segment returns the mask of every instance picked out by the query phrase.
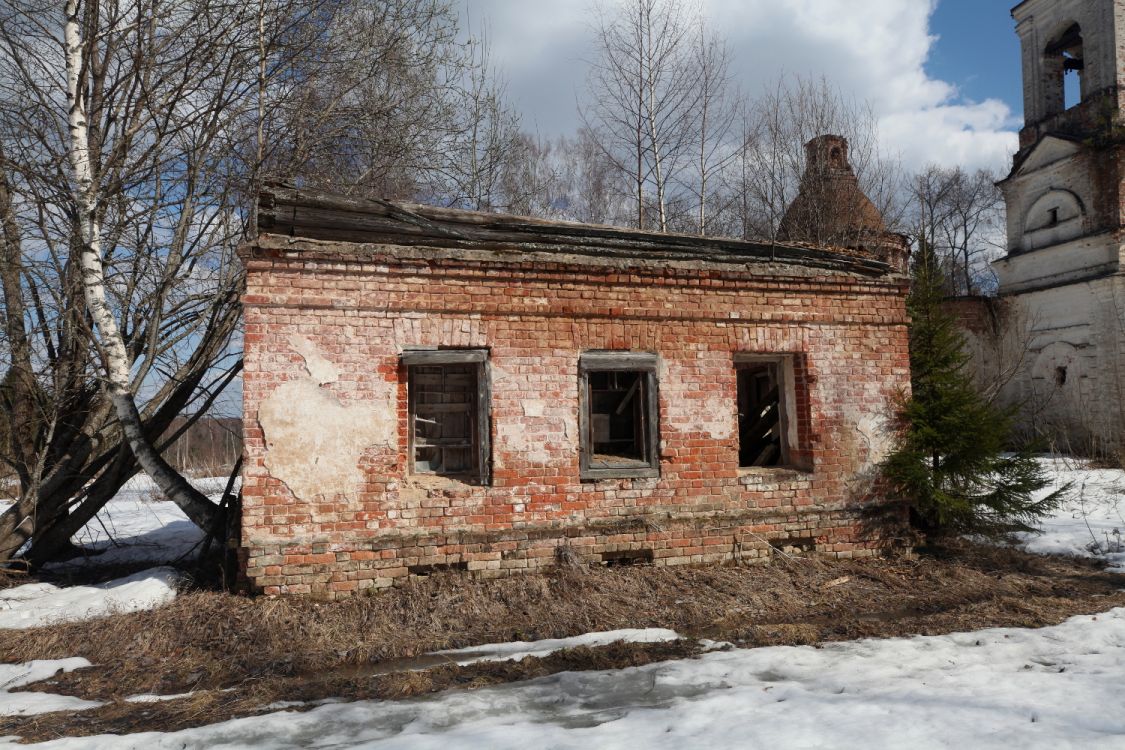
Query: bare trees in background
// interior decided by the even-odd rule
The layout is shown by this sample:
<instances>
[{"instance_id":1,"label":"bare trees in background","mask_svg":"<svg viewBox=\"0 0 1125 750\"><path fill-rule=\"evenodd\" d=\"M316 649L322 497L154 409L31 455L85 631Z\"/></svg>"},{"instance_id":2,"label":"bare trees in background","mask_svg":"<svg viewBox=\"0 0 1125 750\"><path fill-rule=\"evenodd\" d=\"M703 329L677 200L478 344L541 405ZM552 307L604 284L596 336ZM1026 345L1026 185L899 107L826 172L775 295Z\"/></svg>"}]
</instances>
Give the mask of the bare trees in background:
<instances>
[{"instance_id":1,"label":"bare trees in background","mask_svg":"<svg viewBox=\"0 0 1125 750\"><path fill-rule=\"evenodd\" d=\"M709 29L705 17L700 16L693 44L693 66L697 74L698 100L694 126L694 169L689 180L684 182L686 188L694 195L698 208L698 234L708 235L712 210L726 208L730 200L714 182L733 161L737 153L730 140L740 109L740 96L735 88L731 68L731 53L726 40Z\"/></svg>"},{"instance_id":2,"label":"bare trees in background","mask_svg":"<svg viewBox=\"0 0 1125 750\"><path fill-rule=\"evenodd\" d=\"M629 226L636 220L636 206L628 176L607 156L596 136L587 128L582 127L574 136L560 136L552 141L522 134L512 165L506 173L505 193L510 196L509 210L518 214L594 224Z\"/></svg>"},{"instance_id":3,"label":"bare trees in background","mask_svg":"<svg viewBox=\"0 0 1125 750\"><path fill-rule=\"evenodd\" d=\"M984 169L969 173L961 168L945 168L930 166L914 177L910 185L914 207L913 232L918 242L923 242L933 249L947 280L948 293L956 295L974 295L994 290L996 280L988 263L1003 251L1005 234L1004 202L994 174Z\"/></svg>"},{"instance_id":4,"label":"bare trees in background","mask_svg":"<svg viewBox=\"0 0 1125 750\"><path fill-rule=\"evenodd\" d=\"M448 205L477 211L508 210L522 197L517 184L509 179L507 173L515 167L517 150L526 145L520 140L520 119L506 102L504 82L492 64L487 38L483 33L467 43L466 68L459 88L456 94L454 124L448 144L439 163L443 182L441 190Z\"/></svg>"},{"instance_id":5,"label":"bare trees in background","mask_svg":"<svg viewBox=\"0 0 1125 750\"><path fill-rule=\"evenodd\" d=\"M459 79L462 71L448 69L463 56L458 37L459 30L452 3L447 0L345 0L325 4L320 12L302 14L287 31L286 44L276 50L266 94L265 142L270 145L262 173L341 192L406 197L429 193L433 168L456 125L451 80Z\"/></svg>"},{"instance_id":6,"label":"bare trees in background","mask_svg":"<svg viewBox=\"0 0 1125 750\"><path fill-rule=\"evenodd\" d=\"M579 106L586 127L609 162L630 186L634 209L630 224L645 228L775 239L785 214L807 178L805 145L815 137L831 133L848 138L859 184L892 226L898 226L906 208L899 165L879 149L877 119L868 107L848 101L824 79L786 77L750 103L737 88L731 72L731 54L723 37L709 29L700 8L677 0L621 0L613 5L599 5L592 31L594 51L585 102Z\"/></svg>"},{"instance_id":7,"label":"bare trees in background","mask_svg":"<svg viewBox=\"0 0 1125 750\"><path fill-rule=\"evenodd\" d=\"M513 199L507 179L520 147L519 119L506 100L502 77L491 61L486 34L461 30L452 0L341 0L325 4L317 13L306 13L288 30L266 93L267 124L264 139L270 146L262 174L348 194L374 195L482 210L506 209Z\"/></svg>"},{"instance_id":8,"label":"bare trees in background","mask_svg":"<svg viewBox=\"0 0 1125 750\"><path fill-rule=\"evenodd\" d=\"M694 46L697 11L691 11L679 0L628 0L615 7L597 6L594 28L596 50L588 83L588 104L580 110L586 127L594 133L604 153L629 180L635 203L635 226L644 228L650 225L661 231L669 231L669 193L679 171L690 156L700 101ZM654 217L647 216L650 207Z\"/></svg>"},{"instance_id":9,"label":"bare trees in background","mask_svg":"<svg viewBox=\"0 0 1125 750\"><path fill-rule=\"evenodd\" d=\"M828 80L792 76L783 78L751 103L743 113L737 154L726 173L728 190L734 195L727 224L732 228L742 228L744 237L776 238L782 221L801 189L808 167L806 146L812 139L828 134L842 136L848 140L850 163L863 193L869 197L890 228L899 226L906 209L901 168L897 161L880 149L877 117L867 105L846 99Z\"/></svg>"}]
</instances>

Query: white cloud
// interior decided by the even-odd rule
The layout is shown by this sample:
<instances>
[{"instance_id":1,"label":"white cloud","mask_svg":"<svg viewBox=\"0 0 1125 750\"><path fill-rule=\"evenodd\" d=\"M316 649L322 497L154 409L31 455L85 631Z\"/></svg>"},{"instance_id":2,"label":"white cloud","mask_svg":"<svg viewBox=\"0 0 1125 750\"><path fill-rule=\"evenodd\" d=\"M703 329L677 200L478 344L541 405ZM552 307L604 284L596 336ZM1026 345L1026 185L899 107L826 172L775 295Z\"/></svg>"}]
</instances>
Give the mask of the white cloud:
<instances>
[{"instance_id":1,"label":"white cloud","mask_svg":"<svg viewBox=\"0 0 1125 750\"><path fill-rule=\"evenodd\" d=\"M998 100L975 102L963 100L954 84L928 77L923 66L936 39L928 27L935 0L701 0L713 27L725 33L733 50L739 86L752 95L785 74L825 75L847 94L870 103L880 118L882 140L888 151L900 153L907 168L930 163L1004 169L1016 147L1019 122L1007 104ZM505 70L512 99L524 114L525 125L548 135L569 132L578 124L575 101L584 84L590 39L591 0L460 0L474 28L487 19L495 61Z\"/></svg>"}]
</instances>

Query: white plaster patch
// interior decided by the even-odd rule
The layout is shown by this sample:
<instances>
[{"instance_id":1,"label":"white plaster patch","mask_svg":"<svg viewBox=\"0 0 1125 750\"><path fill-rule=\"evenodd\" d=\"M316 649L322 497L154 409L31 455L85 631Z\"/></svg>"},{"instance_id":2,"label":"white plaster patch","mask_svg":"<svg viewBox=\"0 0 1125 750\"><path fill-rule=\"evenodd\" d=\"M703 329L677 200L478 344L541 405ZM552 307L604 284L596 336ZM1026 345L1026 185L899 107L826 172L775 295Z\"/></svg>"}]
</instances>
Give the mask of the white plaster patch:
<instances>
[{"instance_id":1,"label":"white plaster patch","mask_svg":"<svg viewBox=\"0 0 1125 750\"><path fill-rule=\"evenodd\" d=\"M520 463L527 463L535 465L547 465L552 463L554 459L551 449L558 446L558 442L542 439L541 434L529 435L526 425L510 422L505 422L497 425L496 433L498 453L518 456ZM545 426L549 423L544 421Z\"/></svg>"},{"instance_id":2,"label":"white plaster patch","mask_svg":"<svg viewBox=\"0 0 1125 750\"><path fill-rule=\"evenodd\" d=\"M300 336L294 335L289 337L288 341L290 345L305 361L305 368L309 375L319 386L335 382L339 379L339 369L323 355L312 341Z\"/></svg>"},{"instance_id":3,"label":"white plaster patch","mask_svg":"<svg viewBox=\"0 0 1125 750\"><path fill-rule=\"evenodd\" d=\"M856 423L856 430L860 437L859 446L867 448L862 463L862 469L867 469L881 464L890 454L894 450L895 437L886 418L877 415L869 414L860 418Z\"/></svg>"},{"instance_id":4,"label":"white plaster patch","mask_svg":"<svg viewBox=\"0 0 1125 750\"><path fill-rule=\"evenodd\" d=\"M525 400L523 403L523 408L525 416L532 417L542 417L545 412L546 404L540 400Z\"/></svg>"},{"instance_id":5,"label":"white plaster patch","mask_svg":"<svg viewBox=\"0 0 1125 750\"><path fill-rule=\"evenodd\" d=\"M737 426L736 406L734 401L713 389L700 396L685 397L679 390L681 384L697 382L699 373L685 375L683 366L676 362L662 359L659 374L659 385L669 425L680 431L701 432L708 434L714 440L727 440L734 436ZM732 369L730 377L734 377Z\"/></svg>"},{"instance_id":6,"label":"white plaster patch","mask_svg":"<svg viewBox=\"0 0 1125 750\"><path fill-rule=\"evenodd\" d=\"M266 448L264 462L271 475L285 483L298 499L311 500L317 497L332 498L338 495L351 496L365 480L358 462L364 451L375 445L394 447L397 439L393 392L389 386L376 403L345 401L320 386L339 378L338 369L309 340L293 337L290 342L305 360L310 376L288 381L275 390L259 407L258 420L265 434Z\"/></svg>"}]
</instances>

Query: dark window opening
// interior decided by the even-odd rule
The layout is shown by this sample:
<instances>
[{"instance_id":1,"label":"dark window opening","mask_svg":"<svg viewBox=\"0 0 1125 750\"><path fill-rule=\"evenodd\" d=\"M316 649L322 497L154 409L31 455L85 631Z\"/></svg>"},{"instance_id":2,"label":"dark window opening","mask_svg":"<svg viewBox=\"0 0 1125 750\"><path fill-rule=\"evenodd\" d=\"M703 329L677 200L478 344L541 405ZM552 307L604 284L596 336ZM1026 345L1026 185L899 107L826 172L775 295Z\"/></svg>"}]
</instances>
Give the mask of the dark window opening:
<instances>
[{"instance_id":1,"label":"dark window opening","mask_svg":"<svg viewBox=\"0 0 1125 750\"><path fill-rule=\"evenodd\" d=\"M656 356L627 353L600 352L584 355L581 361L580 405L581 429L581 469L583 478L645 477L658 476L657 427L658 410L655 377Z\"/></svg>"},{"instance_id":2,"label":"dark window opening","mask_svg":"<svg viewBox=\"0 0 1125 750\"><path fill-rule=\"evenodd\" d=\"M591 465L596 467L648 465L646 433L645 386L646 374L641 372L594 372L589 374L590 409L592 450Z\"/></svg>"},{"instance_id":3,"label":"dark window opening","mask_svg":"<svg viewBox=\"0 0 1125 750\"><path fill-rule=\"evenodd\" d=\"M643 549L641 550L627 550L602 553L601 558L602 562L608 567L623 567L652 564L654 557L653 549Z\"/></svg>"},{"instance_id":4,"label":"dark window opening","mask_svg":"<svg viewBox=\"0 0 1125 750\"><path fill-rule=\"evenodd\" d=\"M782 361L766 362L747 362L739 364L737 372L737 392L739 443L739 466L744 468L784 466L789 462L785 405L786 386Z\"/></svg>"},{"instance_id":5,"label":"dark window opening","mask_svg":"<svg viewBox=\"0 0 1125 750\"><path fill-rule=\"evenodd\" d=\"M1056 387L1061 387L1065 385L1067 381L1068 373L1067 367L1063 366L1056 367L1055 378Z\"/></svg>"},{"instance_id":6,"label":"dark window opening","mask_svg":"<svg viewBox=\"0 0 1125 750\"><path fill-rule=\"evenodd\" d=\"M468 571L468 562L455 562L453 563L442 563L408 566L408 573L412 576L419 576L423 577L446 572L463 572Z\"/></svg>"},{"instance_id":7,"label":"dark window opening","mask_svg":"<svg viewBox=\"0 0 1125 750\"><path fill-rule=\"evenodd\" d=\"M1082 79L1084 67L1084 61L1080 58L1065 53L1063 57L1064 71L1064 105L1067 110L1082 103Z\"/></svg>"},{"instance_id":8,"label":"dark window opening","mask_svg":"<svg viewBox=\"0 0 1125 750\"><path fill-rule=\"evenodd\" d=\"M1045 83L1047 87L1047 115L1054 114L1080 104L1083 99L1083 79L1085 72L1084 46L1080 25L1073 24L1045 49L1044 66Z\"/></svg>"},{"instance_id":9,"label":"dark window opening","mask_svg":"<svg viewBox=\"0 0 1125 750\"><path fill-rule=\"evenodd\" d=\"M407 352L403 357L408 369L408 391L409 447L412 473L455 477L473 481L487 482L489 457L488 387L484 360L487 353L474 351Z\"/></svg>"},{"instance_id":10,"label":"dark window opening","mask_svg":"<svg viewBox=\"0 0 1125 750\"><path fill-rule=\"evenodd\" d=\"M1052 208L1049 210L1048 227L1056 227L1060 223L1059 216L1060 208Z\"/></svg>"}]
</instances>

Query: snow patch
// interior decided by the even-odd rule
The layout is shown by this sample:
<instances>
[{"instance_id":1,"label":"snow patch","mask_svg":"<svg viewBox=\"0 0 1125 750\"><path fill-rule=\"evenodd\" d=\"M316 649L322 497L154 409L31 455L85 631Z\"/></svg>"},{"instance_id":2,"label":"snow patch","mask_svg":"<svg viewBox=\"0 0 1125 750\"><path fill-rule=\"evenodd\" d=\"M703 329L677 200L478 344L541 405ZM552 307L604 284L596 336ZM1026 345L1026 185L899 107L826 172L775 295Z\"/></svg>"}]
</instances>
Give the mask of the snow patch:
<instances>
[{"instance_id":1,"label":"snow patch","mask_svg":"<svg viewBox=\"0 0 1125 750\"><path fill-rule=\"evenodd\" d=\"M172 568L162 567L148 570L103 584L88 586L59 587L45 583L35 583L0 591L0 629L18 629L35 627L62 622L80 621L117 613L124 613L152 609L172 601L176 595L176 588L181 580L181 574Z\"/></svg>"},{"instance_id":2,"label":"snow patch","mask_svg":"<svg viewBox=\"0 0 1125 750\"><path fill-rule=\"evenodd\" d=\"M141 694L127 697L124 701L134 703L156 703L187 698L195 694L194 690L186 693L169 695Z\"/></svg>"},{"instance_id":3,"label":"snow patch","mask_svg":"<svg viewBox=\"0 0 1125 750\"><path fill-rule=\"evenodd\" d=\"M945 636L835 643L822 647L775 647L710 653L699 658L615 671L563 673L530 681L470 691L454 691L415 700L328 705L306 712L273 713L180 732L62 739L41 746L49 750L171 749L213 747L253 747L260 750L318 747L420 750L478 747L495 750L620 748L777 747L965 748L1006 750L1010 748L1119 747L1125 732L1125 694L1119 682L1125 667L1125 608L1102 615L1076 617L1059 626L1040 629L993 629Z\"/></svg>"},{"instance_id":4,"label":"snow patch","mask_svg":"<svg viewBox=\"0 0 1125 750\"><path fill-rule=\"evenodd\" d=\"M1044 519L1041 525L1042 534L1025 534L1019 536L1021 546L1028 551L1041 554L1065 554L1104 560L1112 572L1125 572L1125 470L1090 469L1085 462L1059 458L1046 458L1041 461L1052 477L1051 485L1040 493L1042 497L1070 483L1070 496L1051 518Z\"/></svg>"},{"instance_id":5,"label":"snow patch","mask_svg":"<svg viewBox=\"0 0 1125 750\"><path fill-rule=\"evenodd\" d=\"M71 697L37 692L15 693L11 691L51 677L60 671L67 672L93 666L84 658L75 657L61 660L37 660L21 664L0 664L0 716L30 715L60 711L79 711L97 707L104 704Z\"/></svg>"},{"instance_id":6,"label":"snow patch","mask_svg":"<svg viewBox=\"0 0 1125 750\"><path fill-rule=\"evenodd\" d=\"M599 647L619 643L655 643L679 640L680 636L673 630L652 628L648 629L626 629L593 633L562 639L548 639L531 642L521 641L432 652L436 656L443 656L460 666L489 661L518 661L528 657L544 657L561 650L583 647Z\"/></svg>"}]
</instances>

